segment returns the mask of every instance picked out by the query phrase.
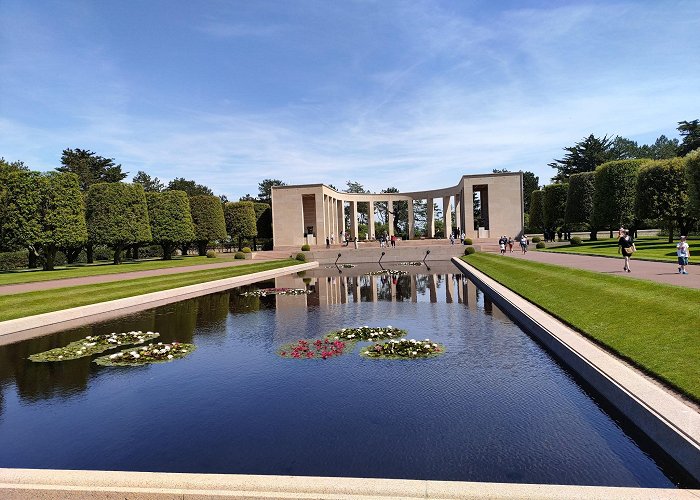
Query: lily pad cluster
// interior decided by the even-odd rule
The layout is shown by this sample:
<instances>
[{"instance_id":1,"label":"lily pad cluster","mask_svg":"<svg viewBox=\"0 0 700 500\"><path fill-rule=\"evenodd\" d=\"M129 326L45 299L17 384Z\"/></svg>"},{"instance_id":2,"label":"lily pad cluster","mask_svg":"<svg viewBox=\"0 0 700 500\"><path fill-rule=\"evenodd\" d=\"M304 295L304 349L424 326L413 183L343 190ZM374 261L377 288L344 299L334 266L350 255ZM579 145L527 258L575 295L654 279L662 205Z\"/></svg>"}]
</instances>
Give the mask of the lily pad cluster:
<instances>
[{"instance_id":1,"label":"lily pad cluster","mask_svg":"<svg viewBox=\"0 0 700 500\"><path fill-rule=\"evenodd\" d=\"M444 353L445 349L444 345L425 339L424 341L402 338L407 331L390 326L384 327L373 327L365 326L354 328L345 328L327 334L324 339L309 340L303 339L282 346L279 351L280 357L299 359L308 359L317 358L326 359L340 355L349 350L359 341L370 341L376 343L362 349L360 354L369 358L400 359L411 359L433 357ZM383 343L378 342L386 339L390 339Z\"/></svg>"},{"instance_id":2,"label":"lily pad cluster","mask_svg":"<svg viewBox=\"0 0 700 500\"><path fill-rule=\"evenodd\" d=\"M241 296L251 297L249 296L258 297L263 297L269 295L303 295L312 293L310 290L299 288L266 288L262 289L259 289L242 293Z\"/></svg>"},{"instance_id":3,"label":"lily pad cluster","mask_svg":"<svg viewBox=\"0 0 700 500\"><path fill-rule=\"evenodd\" d=\"M414 261L412 262L399 262L398 265L401 266L422 266L423 263L418 261Z\"/></svg>"},{"instance_id":4,"label":"lily pad cluster","mask_svg":"<svg viewBox=\"0 0 700 500\"><path fill-rule=\"evenodd\" d=\"M443 345L433 342L428 339L422 341L406 338L398 340L393 339L383 343L379 343L363 348L359 354L369 358L398 359L404 359L425 358L437 356L443 353L445 349Z\"/></svg>"},{"instance_id":5,"label":"lily pad cluster","mask_svg":"<svg viewBox=\"0 0 700 500\"><path fill-rule=\"evenodd\" d=\"M305 359L318 358L325 359L343 354L346 343L339 340L333 340L327 339L308 340L304 339L299 340L295 343L286 344L281 347L279 354L283 357L288 357L298 359Z\"/></svg>"},{"instance_id":6,"label":"lily pad cluster","mask_svg":"<svg viewBox=\"0 0 700 500\"><path fill-rule=\"evenodd\" d=\"M364 326L356 328L346 328L327 334L326 338L337 339L351 342L364 341L372 341L395 338L400 338L406 335L407 331L402 329L396 328L389 325L386 327L374 327Z\"/></svg>"},{"instance_id":7,"label":"lily pad cluster","mask_svg":"<svg viewBox=\"0 0 700 500\"><path fill-rule=\"evenodd\" d=\"M340 268L353 268L357 266L354 264L346 263L342 263L344 264L338 264L329 266L325 266L326 269L334 269L339 267Z\"/></svg>"},{"instance_id":8,"label":"lily pad cluster","mask_svg":"<svg viewBox=\"0 0 700 500\"><path fill-rule=\"evenodd\" d=\"M130 331L132 332L106 334L90 336L84 338L73 342L64 347L56 348L29 356L30 360L36 362L45 362L66 361L89 356L100 353L119 346L136 344L140 344L158 337L160 334L155 332Z\"/></svg>"},{"instance_id":9,"label":"lily pad cluster","mask_svg":"<svg viewBox=\"0 0 700 500\"><path fill-rule=\"evenodd\" d=\"M386 269L382 270L366 273L371 276L378 275L387 275L395 277L401 276L407 274L407 272L402 270Z\"/></svg>"},{"instance_id":10,"label":"lily pad cluster","mask_svg":"<svg viewBox=\"0 0 700 500\"><path fill-rule=\"evenodd\" d=\"M102 356L95 359L94 362L103 366L136 366L148 364L168 362L182 358L194 351L196 347L192 344L175 342L169 343L160 343L136 347L132 349L126 349L114 354Z\"/></svg>"}]
</instances>

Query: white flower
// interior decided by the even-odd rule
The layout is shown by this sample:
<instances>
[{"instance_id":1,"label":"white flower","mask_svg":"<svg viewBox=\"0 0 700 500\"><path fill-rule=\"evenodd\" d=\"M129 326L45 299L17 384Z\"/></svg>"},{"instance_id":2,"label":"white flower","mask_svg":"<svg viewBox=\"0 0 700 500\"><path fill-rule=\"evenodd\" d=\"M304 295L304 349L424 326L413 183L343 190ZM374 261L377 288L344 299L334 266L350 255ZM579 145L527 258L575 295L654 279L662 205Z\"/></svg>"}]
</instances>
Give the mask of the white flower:
<instances>
[{"instance_id":1,"label":"white flower","mask_svg":"<svg viewBox=\"0 0 700 500\"><path fill-rule=\"evenodd\" d=\"M138 353L136 351L132 351L129 353L133 356L138 356Z\"/></svg>"},{"instance_id":2,"label":"white flower","mask_svg":"<svg viewBox=\"0 0 700 500\"><path fill-rule=\"evenodd\" d=\"M136 359L140 358L140 355L134 352L133 354L132 352L132 356Z\"/></svg>"},{"instance_id":3,"label":"white flower","mask_svg":"<svg viewBox=\"0 0 700 500\"><path fill-rule=\"evenodd\" d=\"M114 359L118 357L119 356L118 352L117 354L113 354L109 356L109 359Z\"/></svg>"},{"instance_id":4,"label":"white flower","mask_svg":"<svg viewBox=\"0 0 700 500\"><path fill-rule=\"evenodd\" d=\"M173 355L168 355L167 357L168 359L172 359L173 357Z\"/></svg>"},{"instance_id":5,"label":"white flower","mask_svg":"<svg viewBox=\"0 0 700 500\"><path fill-rule=\"evenodd\" d=\"M412 351L412 355L414 356L418 354L417 353L416 351Z\"/></svg>"},{"instance_id":6,"label":"white flower","mask_svg":"<svg viewBox=\"0 0 700 500\"><path fill-rule=\"evenodd\" d=\"M62 359L63 357L64 356L60 355L59 354L58 359Z\"/></svg>"},{"instance_id":7,"label":"white flower","mask_svg":"<svg viewBox=\"0 0 700 500\"><path fill-rule=\"evenodd\" d=\"M437 343L433 343L432 346L436 348L439 347Z\"/></svg>"}]
</instances>

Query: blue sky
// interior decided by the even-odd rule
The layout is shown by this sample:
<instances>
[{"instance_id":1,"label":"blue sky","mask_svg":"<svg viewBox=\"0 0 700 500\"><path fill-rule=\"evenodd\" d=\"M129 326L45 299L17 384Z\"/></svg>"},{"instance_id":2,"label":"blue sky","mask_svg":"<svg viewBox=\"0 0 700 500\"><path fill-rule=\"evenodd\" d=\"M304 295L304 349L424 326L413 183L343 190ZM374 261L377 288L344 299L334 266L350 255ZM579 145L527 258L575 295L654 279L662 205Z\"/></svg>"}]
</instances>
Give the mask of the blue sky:
<instances>
[{"instance_id":1,"label":"blue sky","mask_svg":"<svg viewBox=\"0 0 700 500\"><path fill-rule=\"evenodd\" d=\"M352 179L374 192L392 186L404 191L454 186L462 174L491 172L493 168L534 171L544 185L555 172L546 164L587 135L619 135L647 144L662 134L677 138L677 121L700 118L700 1L559 2L479 1L262 1L121 0L117 2L87 1L0 0L0 155L11 161L22 160L35 170L50 170L59 165L63 148L85 148L114 159L133 175L140 169L167 182L174 177L193 179L234 200L247 193L256 195L262 178L277 178L291 184L324 182L342 188Z\"/></svg>"}]
</instances>

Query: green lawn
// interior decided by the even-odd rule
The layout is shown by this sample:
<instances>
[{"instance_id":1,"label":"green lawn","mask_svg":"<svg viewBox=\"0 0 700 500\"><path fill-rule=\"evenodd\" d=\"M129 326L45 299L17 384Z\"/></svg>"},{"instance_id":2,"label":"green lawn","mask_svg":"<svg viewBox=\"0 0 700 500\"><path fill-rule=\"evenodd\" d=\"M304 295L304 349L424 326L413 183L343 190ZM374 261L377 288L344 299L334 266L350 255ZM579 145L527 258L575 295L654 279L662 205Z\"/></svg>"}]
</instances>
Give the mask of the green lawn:
<instances>
[{"instance_id":1,"label":"green lawn","mask_svg":"<svg viewBox=\"0 0 700 500\"><path fill-rule=\"evenodd\" d=\"M663 238L659 237L643 237L635 240L635 244L637 251L634 255L634 259L653 260L658 261L677 262L676 249L677 240L672 243L667 243L667 237ZM618 253L617 238L613 239L604 239L596 241L584 241L582 245L578 246L572 246L568 244L560 247L554 247L539 251L563 252L568 253L588 255L611 256L619 257ZM700 263L700 238L696 237L690 237L688 241L690 246L691 258L691 263Z\"/></svg>"},{"instance_id":2,"label":"green lawn","mask_svg":"<svg viewBox=\"0 0 700 500\"><path fill-rule=\"evenodd\" d=\"M700 290L666 285L654 282L627 278L516 259L505 259L500 256L483 253L476 253L463 259L489 276L573 327L654 377L666 383L695 401L700 403Z\"/></svg>"},{"instance_id":3,"label":"green lawn","mask_svg":"<svg viewBox=\"0 0 700 500\"><path fill-rule=\"evenodd\" d=\"M210 281L248 274L300 264L298 260L288 260L268 261L246 265L160 276L143 278L106 283L86 285L55 289L0 296L0 321L13 319L80 306L159 291Z\"/></svg>"},{"instance_id":4,"label":"green lawn","mask_svg":"<svg viewBox=\"0 0 700 500\"><path fill-rule=\"evenodd\" d=\"M232 261L234 253L229 254L220 254L215 258L211 258L196 256L175 257L171 260L149 260L127 261L119 265L115 265L110 262L101 262L93 264L77 264L59 268L53 271L33 270L27 270L0 272L0 285L37 282L60 279L131 272L136 271L188 266L202 264L211 264Z\"/></svg>"}]
</instances>

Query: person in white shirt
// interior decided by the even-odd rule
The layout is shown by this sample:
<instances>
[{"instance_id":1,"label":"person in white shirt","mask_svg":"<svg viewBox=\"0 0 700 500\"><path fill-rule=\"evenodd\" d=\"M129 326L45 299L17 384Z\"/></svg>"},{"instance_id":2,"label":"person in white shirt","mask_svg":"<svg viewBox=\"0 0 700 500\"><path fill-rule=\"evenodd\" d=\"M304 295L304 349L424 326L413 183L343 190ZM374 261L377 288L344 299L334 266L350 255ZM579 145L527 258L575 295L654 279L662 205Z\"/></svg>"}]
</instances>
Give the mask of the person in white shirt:
<instances>
[{"instance_id":1,"label":"person in white shirt","mask_svg":"<svg viewBox=\"0 0 700 500\"><path fill-rule=\"evenodd\" d=\"M686 236L681 236L680 241L677 245L677 254L679 267L678 268L678 273L683 274L688 274L686 268L690 254L689 245L686 240Z\"/></svg>"}]
</instances>

